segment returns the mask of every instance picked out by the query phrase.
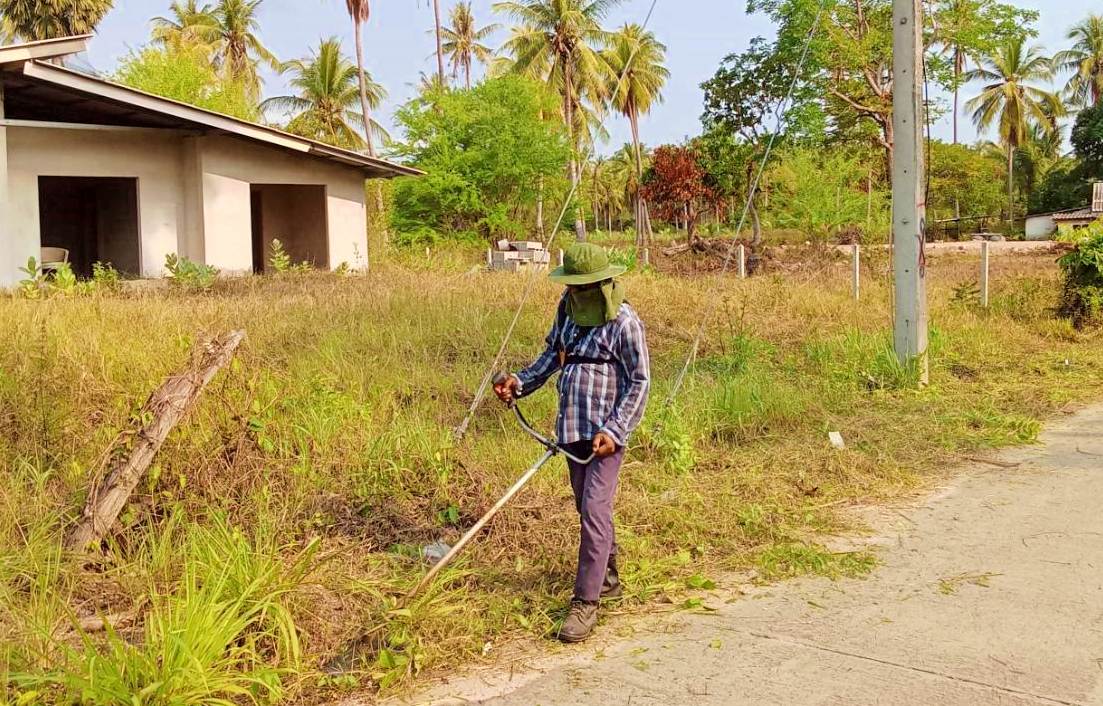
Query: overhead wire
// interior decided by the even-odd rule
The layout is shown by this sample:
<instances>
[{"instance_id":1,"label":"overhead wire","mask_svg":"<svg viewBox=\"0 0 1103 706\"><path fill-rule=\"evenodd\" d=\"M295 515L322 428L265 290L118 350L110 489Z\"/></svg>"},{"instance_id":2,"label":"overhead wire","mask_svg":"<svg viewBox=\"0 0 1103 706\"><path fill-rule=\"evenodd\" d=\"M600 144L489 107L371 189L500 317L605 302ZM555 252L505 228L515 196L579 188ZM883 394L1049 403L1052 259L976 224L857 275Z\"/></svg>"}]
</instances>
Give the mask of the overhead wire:
<instances>
[{"instance_id":1,"label":"overhead wire","mask_svg":"<svg viewBox=\"0 0 1103 706\"><path fill-rule=\"evenodd\" d=\"M738 234L742 232L769 160L783 127L784 116L790 108L796 89L804 72L804 68L827 5L827 0L821 0L812 25L809 30L798 62L794 69L792 80L784 99L778 104L775 116L776 122L775 130L771 134L761 161L749 187L748 194L736 231L736 235L727 251L719 277L723 277L728 271L738 243ZM715 309L718 300L713 298L706 306L699 320L696 334L686 359L667 397L664 408L669 409L679 393L688 372L698 352L705 328Z\"/></svg>"}]
</instances>

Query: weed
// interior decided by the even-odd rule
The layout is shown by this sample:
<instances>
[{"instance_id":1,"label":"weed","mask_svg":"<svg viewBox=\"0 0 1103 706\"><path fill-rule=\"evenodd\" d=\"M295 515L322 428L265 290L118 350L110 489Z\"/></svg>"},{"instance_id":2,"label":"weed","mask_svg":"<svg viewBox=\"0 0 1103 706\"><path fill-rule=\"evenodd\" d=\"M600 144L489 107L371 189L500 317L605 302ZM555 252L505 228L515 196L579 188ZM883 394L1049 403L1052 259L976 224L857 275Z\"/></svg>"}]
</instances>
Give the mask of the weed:
<instances>
[{"instance_id":1,"label":"weed","mask_svg":"<svg viewBox=\"0 0 1103 706\"><path fill-rule=\"evenodd\" d=\"M760 579L767 581L789 578L810 574L834 579L842 577L854 577L866 575L876 566L876 558L864 552L835 554L815 545L800 543L782 543L770 547L758 554L756 561Z\"/></svg>"},{"instance_id":2,"label":"weed","mask_svg":"<svg viewBox=\"0 0 1103 706\"><path fill-rule=\"evenodd\" d=\"M290 256L286 251L282 243L279 239L273 239L271 243L271 254L269 259L269 263L274 271L278 274L286 273L292 269L292 261Z\"/></svg>"},{"instance_id":3,"label":"weed","mask_svg":"<svg viewBox=\"0 0 1103 706\"><path fill-rule=\"evenodd\" d=\"M186 290L207 291L212 288L218 276L218 269L209 265L196 263L175 254L169 254L166 258L165 268L169 279L172 284Z\"/></svg>"}]
</instances>

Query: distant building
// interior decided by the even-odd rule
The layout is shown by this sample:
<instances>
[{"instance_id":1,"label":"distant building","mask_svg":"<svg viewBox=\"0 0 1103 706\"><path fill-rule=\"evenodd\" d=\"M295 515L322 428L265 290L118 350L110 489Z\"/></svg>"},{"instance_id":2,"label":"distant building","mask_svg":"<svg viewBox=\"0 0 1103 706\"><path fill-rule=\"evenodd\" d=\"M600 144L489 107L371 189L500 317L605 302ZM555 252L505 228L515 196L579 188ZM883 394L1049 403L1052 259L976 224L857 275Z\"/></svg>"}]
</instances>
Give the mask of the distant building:
<instances>
[{"instance_id":1,"label":"distant building","mask_svg":"<svg viewBox=\"0 0 1103 706\"><path fill-rule=\"evenodd\" d=\"M121 86L47 61L83 51L89 37L73 37L0 47L0 288L14 285L28 257L56 260L61 252L79 276L89 276L93 262L111 262L120 272L139 277L161 277L167 255L176 255L232 273L263 271L270 259L272 239L279 239L294 261L307 261L319 268L364 267L368 255L364 179L420 174L417 170Z\"/></svg>"},{"instance_id":2,"label":"distant building","mask_svg":"<svg viewBox=\"0 0 1103 706\"><path fill-rule=\"evenodd\" d=\"M1103 183L1095 183L1093 191L1092 202L1089 206L1052 213L1031 215L1026 220L1026 237L1030 240L1045 240L1056 234L1085 228L1103 217Z\"/></svg>"}]
</instances>

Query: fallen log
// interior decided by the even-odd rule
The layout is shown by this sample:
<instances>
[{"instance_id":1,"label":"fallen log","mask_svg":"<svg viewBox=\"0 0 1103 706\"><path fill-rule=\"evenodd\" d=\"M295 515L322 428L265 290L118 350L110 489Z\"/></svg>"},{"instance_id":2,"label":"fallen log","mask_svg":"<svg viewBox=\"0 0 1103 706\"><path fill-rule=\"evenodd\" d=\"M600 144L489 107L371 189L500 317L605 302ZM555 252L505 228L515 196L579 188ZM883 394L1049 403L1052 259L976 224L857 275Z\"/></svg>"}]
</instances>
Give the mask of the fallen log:
<instances>
[{"instance_id":1,"label":"fallen log","mask_svg":"<svg viewBox=\"0 0 1103 706\"><path fill-rule=\"evenodd\" d=\"M83 550L101 539L113 524L170 432L191 409L202 391L221 368L228 364L245 336L245 332L238 329L217 339L198 343L192 363L186 370L171 376L149 396L137 418L138 429L119 438L133 440L128 449L112 449L107 458L116 459L102 482L90 492L80 519L67 536L66 547L71 550Z\"/></svg>"}]
</instances>

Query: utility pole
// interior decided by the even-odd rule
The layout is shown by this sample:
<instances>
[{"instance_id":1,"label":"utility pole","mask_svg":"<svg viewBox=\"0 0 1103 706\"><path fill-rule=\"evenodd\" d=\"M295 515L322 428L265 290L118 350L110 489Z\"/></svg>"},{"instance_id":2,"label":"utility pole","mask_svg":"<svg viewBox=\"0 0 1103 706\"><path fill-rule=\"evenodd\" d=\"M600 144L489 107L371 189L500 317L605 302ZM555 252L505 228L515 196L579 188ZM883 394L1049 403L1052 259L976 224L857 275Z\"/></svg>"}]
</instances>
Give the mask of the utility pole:
<instances>
[{"instance_id":1,"label":"utility pole","mask_svg":"<svg viewBox=\"0 0 1103 706\"><path fill-rule=\"evenodd\" d=\"M893 114L895 145L892 173L893 221L893 260L895 284L895 306L894 347L901 364L917 367L921 385L928 383L928 321L925 276L926 207L923 132L925 113L923 86L923 31L922 0L893 0L894 83Z\"/></svg>"}]
</instances>

